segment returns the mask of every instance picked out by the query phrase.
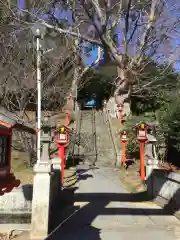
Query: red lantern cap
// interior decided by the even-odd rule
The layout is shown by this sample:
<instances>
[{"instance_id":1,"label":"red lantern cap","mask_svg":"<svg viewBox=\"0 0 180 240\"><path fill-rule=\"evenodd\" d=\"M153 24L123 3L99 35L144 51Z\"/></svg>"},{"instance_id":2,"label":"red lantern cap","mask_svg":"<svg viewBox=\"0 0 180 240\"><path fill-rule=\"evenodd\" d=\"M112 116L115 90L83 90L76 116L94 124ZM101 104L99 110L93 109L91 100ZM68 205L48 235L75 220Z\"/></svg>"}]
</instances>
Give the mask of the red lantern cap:
<instances>
[{"instance_id":1,"label":"red lantern cap","mask_svg":"<svg viewBox=\"0 0 180 240\"><path fill-rule=\"evenodd\" d=\"M68 131L67 127L63 126L61 126L60 125L59 130L56 131L55 134L56 143L59 145L64 145L68 143L68 133L67 129Z\"/></svg>"}]
</instances>

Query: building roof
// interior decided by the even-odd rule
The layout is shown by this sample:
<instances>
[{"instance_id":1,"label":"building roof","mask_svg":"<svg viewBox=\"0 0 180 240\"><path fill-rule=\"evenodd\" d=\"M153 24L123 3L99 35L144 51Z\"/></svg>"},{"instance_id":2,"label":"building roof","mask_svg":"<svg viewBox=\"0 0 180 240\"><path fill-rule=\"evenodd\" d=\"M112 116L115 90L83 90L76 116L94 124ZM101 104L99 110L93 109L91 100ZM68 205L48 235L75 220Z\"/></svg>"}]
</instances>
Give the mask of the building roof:
<instances>
[{"instance_id":1,"label":"building roof","mask_svg":"<svg viewBox=\"0 0 180 240\"><path fill-rule=\"evenodd\" d=\"M12 128L21 129L30 133L34 134L35 132L35 126L33 124L27 123L26 123L20 118L15 114L10 112L4 108L2 107L0 107L0 125L6 128Z\"/></svg>"}]
</instances>

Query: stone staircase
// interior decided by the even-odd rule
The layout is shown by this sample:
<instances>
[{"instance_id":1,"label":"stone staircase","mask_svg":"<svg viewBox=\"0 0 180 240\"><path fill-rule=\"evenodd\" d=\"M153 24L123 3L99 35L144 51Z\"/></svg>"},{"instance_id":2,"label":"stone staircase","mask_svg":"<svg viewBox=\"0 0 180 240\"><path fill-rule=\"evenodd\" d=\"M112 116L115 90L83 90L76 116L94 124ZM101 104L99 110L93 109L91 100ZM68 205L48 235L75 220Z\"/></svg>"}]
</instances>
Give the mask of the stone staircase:
<instances>
[{"instance_id":1,"label":"stone staircase","mask_svg":"<svg viewBox=\"0 0 180 240\"><path fill-rule=\"evenodd\" d=\"M74 138L74 142L75 144L74 149L74 153L73 151L74 156L79 156L79 159L86 163L90 164L91 165L95 164L100 166L114 166L116 159L116 155L114 147L112 138L110 132L110 128L108 120L105 113L101 111L95 112L94 117L94 130L93 127L93 115L92 115L87 111L83 111L81 119L79 119L80 123L79 132Z\"/></svg>"}]
</instances>

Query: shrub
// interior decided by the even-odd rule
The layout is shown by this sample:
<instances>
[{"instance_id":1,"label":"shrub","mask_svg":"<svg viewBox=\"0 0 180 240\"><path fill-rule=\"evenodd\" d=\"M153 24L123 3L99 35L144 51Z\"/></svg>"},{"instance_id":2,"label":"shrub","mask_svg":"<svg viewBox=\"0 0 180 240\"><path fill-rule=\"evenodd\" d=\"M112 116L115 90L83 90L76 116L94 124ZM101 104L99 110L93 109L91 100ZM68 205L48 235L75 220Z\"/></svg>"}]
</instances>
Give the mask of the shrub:
<instances>
[{"instance_id":1,"label":"shrub","mask_svg":"<svg viewBox=\"0 0 180 240\"><path fill-rule=\"evenodd\" d=\"M174 138L178 140L178 137L180 129L178 129L178 127L180 123L180 101L179 97L175 97L168 100L170 101L168 102L162 106L160 110L157 113L157 118L159 122L160 131L163 135L163 136L166 140L169 135L170 138Z\"/></svg>"},{"instance_id":2,"label":"shrub","mask_svg":"<svg viewBox=\"0 0 180 240\"><path fill-rule=\"evenodd\" d=\"M162 135L166 144L167 148L167 161L172 163L175 165L180 167L179 156L180 158L180 100L179 96L173 96L170 101L159 110L157 115L160 125L160 132Z\"/></svg>"}]
</instances>

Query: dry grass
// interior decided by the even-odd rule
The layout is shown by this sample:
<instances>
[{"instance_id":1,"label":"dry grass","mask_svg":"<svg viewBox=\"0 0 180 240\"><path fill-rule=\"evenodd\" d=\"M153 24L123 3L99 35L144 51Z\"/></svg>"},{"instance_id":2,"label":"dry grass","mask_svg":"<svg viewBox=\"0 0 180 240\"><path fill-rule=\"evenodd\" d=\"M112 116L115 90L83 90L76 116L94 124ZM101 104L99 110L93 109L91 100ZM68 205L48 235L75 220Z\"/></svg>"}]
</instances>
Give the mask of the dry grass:
<instances>
[{"instance_id":1,"label":"dry grass","mask_svg":"<svg viewBox=\"0 0 180 240\"><path fill-rule=\"evenodd\" d=\"M12 170L16 178L20 180L22 184L32 184L33 182L33 178L34 174L33 172L33 168L27 167L26 162L28 161L29 155L29 154L25 152L21 152L13 151L12 154Z\"/></svg>"},{"instance_id":2,"label":"dry grass","mask_svg":"<svg viewBox=\"0 0 180 240\"><path fill-rule=\"evenodd\" d=\"M142 182L138 173L138 172L140 168L139 161L137 161L137 162L126 170L122 167L119 171L120 171L120 179L124 187L130 192L135 193L145 191L146 189L145 185Z\"/></svg>"}]
</instances>

